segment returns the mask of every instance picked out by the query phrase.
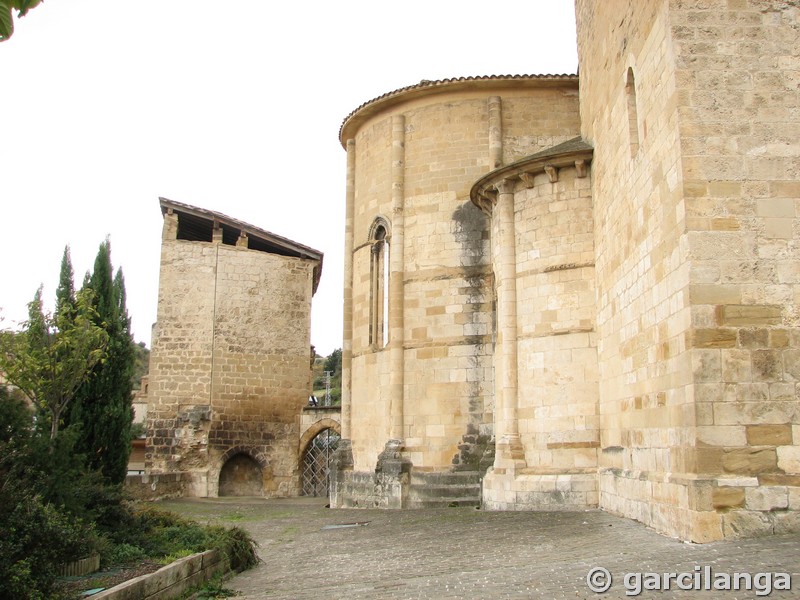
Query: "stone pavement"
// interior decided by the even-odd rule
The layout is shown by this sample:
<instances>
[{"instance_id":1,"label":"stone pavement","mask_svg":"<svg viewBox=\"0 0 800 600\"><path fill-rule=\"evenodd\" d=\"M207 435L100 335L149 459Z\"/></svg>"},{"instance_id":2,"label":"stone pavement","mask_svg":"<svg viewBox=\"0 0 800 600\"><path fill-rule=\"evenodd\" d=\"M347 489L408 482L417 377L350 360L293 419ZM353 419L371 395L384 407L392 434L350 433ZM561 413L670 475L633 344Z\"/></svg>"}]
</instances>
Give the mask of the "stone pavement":
<instances>
[{"instance_id":1,"label":"stone pavement","mask_svg":"<svg viewBox=\"0 0 800 600\"><path fill-rule=\"evenodd\" d=\"M212 521L245 527L259 542L260 565L231 579L225 586L240 592L239 599L520 599L535 598L604 599L633 597L661 599L716 598L729 600L764 597L770 586L766 575L754 580L750 591L682 590L674 580L669 580L670 590L644 591L634 597L638 582L632 573L688 573L681 581L684 587L723 584L727 573L790 573L792 590L773 590L769 598L800 598L800 535L790 534L701 545L687 544L660 535L638 523L599 511L546 513L540 512L487 512L469 508L402 511L325 509L323 499L266 500L258 498L224 498L163 502L164 507L201 521ZM588 589L586 577L593 567L603 567L612 574L612 587L600 595ZM666 585L652 576L644 576L640 583ZM360 522L364 525L328 528Z\"/></svg>"}]
</instances>

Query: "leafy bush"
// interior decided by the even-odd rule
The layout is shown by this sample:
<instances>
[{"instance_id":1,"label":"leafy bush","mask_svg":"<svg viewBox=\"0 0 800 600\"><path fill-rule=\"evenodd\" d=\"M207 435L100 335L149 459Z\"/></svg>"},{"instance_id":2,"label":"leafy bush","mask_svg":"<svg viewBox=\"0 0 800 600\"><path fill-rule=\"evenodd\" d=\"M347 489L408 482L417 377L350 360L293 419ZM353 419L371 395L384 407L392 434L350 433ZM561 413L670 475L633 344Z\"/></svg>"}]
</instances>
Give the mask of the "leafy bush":
<instances>
[{"instance_id":1,"label":"leafy bush","mask_svg":"<svg viewBox=\"0 0 800 600\"><path fill-rule=\"evenodd\" d=\"M236 527L229 529L219 526L206 526L171 513L151 508L146 508L131 513L131 519L128 526L116 532L117 544L141 550L148 557L154 560L163 561L170 557L176 558L211 549L220 549L228 559L232 569L239 571L244 570L256 564L258 560L255 549L256 543L243 529ZM122 564L115 562L113 552L109 564Z\"/></svg>"},{"instance_id":2,"label":"leafy bush","mask_svg":"<svg viewBox=\"0 0 800 600\"><path fill-rule=\"evenodd\" d=\"M108 557L108 562L113 565L127 565L132 564L147 558L147 553L141 547L126 543L121 543L110 547Z\"/></svg>"},{"instance_id":3,"label":"leafy bush","mask_svg":"<svg viewBox=\"0 0 800 600\"><path fill-rule=\"evenodd\" d=\"M0 512L0 578L8 598L51 598L50 592L59 566L73 558L85 556L91 551L94 535L92 527L70 516L52 505L43 503L39 496L20 497L13 492L9 494L5 489L0 504L12 509Z\"/></svg>"},{"instance_id":4,"label":"leafy bush","mask_svg":"<svg viewBox=\"0 0 800 600\"><path fill-rule=\"evenodd\" d=\"M0 598L24 598L32 600L54 600L58 592L54 586L59 566L99 552L103 566L126 565L146 559L165 560L216 548L224 553L233 569L243 570L257 563L255 543L243 529L204 526L171 513L152 509L137 510L124 498L121 486L109 484L98 472L88 470L81 455L75 452L75 442L79 433L77 425L64 428L54 440L38 427L31 411L23 401L11 397L4 387L0 385Z\"/></svg>"},{"instance_id":5,"label":"leafy bush","mask_svg":"<svg viewBox=\"0 0 800 600\"><path fill-rule=\"evenodd\" d=\"M12 398L5 388L0 386L0 508L0 580L6 597L39 599L52 597L51 592L58 566L76 558L87 556L96 548L98 538L93 525L77 507L81 504L82 480L74 466L60 454L61 446L51 446L49 437L35 428L31 411L18 399ZM69 445L68 436L61 441Z\"/></svg>"}]
</instances>

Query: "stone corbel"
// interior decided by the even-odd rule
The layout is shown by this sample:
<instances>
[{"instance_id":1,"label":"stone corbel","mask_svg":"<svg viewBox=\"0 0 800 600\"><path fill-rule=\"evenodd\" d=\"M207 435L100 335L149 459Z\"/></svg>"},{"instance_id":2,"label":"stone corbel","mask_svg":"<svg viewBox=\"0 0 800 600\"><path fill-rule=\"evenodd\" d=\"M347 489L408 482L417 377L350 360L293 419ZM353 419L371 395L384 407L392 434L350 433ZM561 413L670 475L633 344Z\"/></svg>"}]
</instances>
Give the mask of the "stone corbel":
<instances>
[{"instance_id":1,"label":"stone corbel","mask_svg":"<svg viewBox=\"0 0 800 600\"><path fill-rule=\"evenodd\" d=\"M519 174L521 180L527 189L530 189L534 187L534 175L531 173L524 172Z\"/></svg>"},{"instance_id":2,"label":"stone corbel","mask_svg":"<svg viewBox=\"0 0 800 600\"><path fill-rule=\"evenodd\" d=\"M585 160L581 159L575 161L576 174L578 178L585 178L587 174L587 169Z\"/></svg>"},{"instance_id":3,"label":"stone corbel","mask_svg":"<svg viewBox=\"0 0 800 600\"><path fill-rule=\"evenodd\" d=\"M558 181L558 169L552 165L544 165L544 170L548 176L551 183L554 183Z\"/></svg>"},{"instance_id":4,"label":"stone corbel","mask_svg":"<svg viewBox=\"0 0 800 600\"><path fill-rule=\"evenodd\" d=\"M487 186L480 190L476 197L476 203L483 213L490 217L492 213L493 208L497 201L497 191L490 186Z\"/></svg>"},{"instance_id":5,"label":"stone corbel","mask_svg":"<svg viewBox=\"0 0 800 600\"><path fill-rule=\"evenodd\" d=\"M483 213L488 216L491 216L494 203L489 199L482 195L477 201L478 206Z\"/></svg>"}]
</instances>

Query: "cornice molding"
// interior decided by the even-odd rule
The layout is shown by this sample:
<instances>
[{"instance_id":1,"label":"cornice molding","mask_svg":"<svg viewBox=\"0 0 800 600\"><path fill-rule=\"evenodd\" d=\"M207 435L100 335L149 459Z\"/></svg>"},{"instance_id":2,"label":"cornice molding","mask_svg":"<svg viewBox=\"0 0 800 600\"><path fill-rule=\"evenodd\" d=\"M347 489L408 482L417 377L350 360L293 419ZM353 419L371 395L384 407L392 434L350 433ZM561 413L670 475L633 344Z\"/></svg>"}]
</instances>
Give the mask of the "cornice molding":
<instances>
[{"instance_id":1,"label":"cornice molding","mask_svg":"<svg viewBox=\"0 0 800 600\"><path fill-rule=\"evenodd\" d=\"M564 168L575 168L577 178L585 178L588 173L588 166L593 156L593 148L577 138L487 173L472 186L470 196L472 202L488 215L491 215L493 208L496 203L500 186L508 186L509 182L513 184L520 183L528 189L533 188L535 174L546 173L551 183L556 183L559 178L559 171ZM563 146L563 150L558 149Z\"/></svg>"}]
</instances>

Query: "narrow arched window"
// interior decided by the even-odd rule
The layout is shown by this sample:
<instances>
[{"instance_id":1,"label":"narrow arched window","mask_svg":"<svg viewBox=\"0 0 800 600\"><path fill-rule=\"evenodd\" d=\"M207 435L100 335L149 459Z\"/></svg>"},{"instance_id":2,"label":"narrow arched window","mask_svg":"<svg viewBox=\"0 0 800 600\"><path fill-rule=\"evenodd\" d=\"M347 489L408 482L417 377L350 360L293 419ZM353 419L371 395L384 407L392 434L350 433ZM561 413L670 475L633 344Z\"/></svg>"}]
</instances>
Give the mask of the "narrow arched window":
<instances>
[{"instance_id":1,"label":"narrow arched window","mask_svg":"<svg viewBox=\"0 0 800 600\"><path fill-rule=\"evenodd\" d=\"M389 271L389 243L388 224L382 219L378 219L372 226L370 236L371 247L370 268L370 316L369 339L370 345L381 348L388 343L388 295Z\"/></svg>"},{"instance_id":2,"label":"narrow arched window","mask_svg":"<svg viewBox=\"0 0 800 600\"><path fill-rule=\"evenodd\" d=\"M629 138L631 158L635 157L638 152L640 143L637 107L636 88L635 78L633 70L630 66L627 71L625 91L627 104Z\"/></svg>"}]
</instances>

